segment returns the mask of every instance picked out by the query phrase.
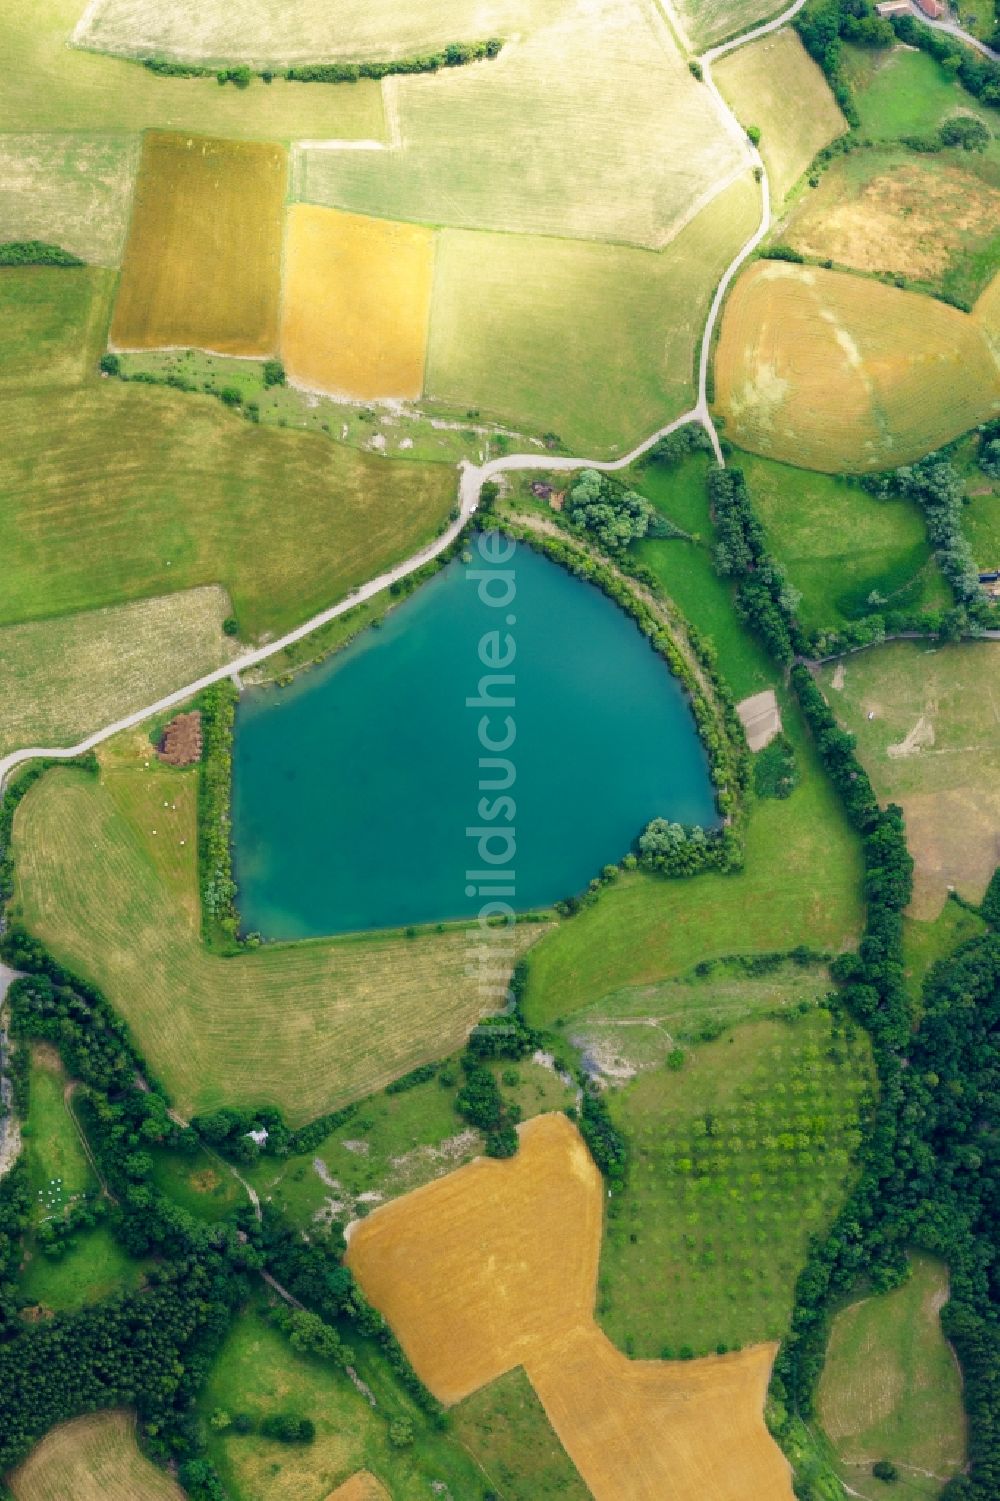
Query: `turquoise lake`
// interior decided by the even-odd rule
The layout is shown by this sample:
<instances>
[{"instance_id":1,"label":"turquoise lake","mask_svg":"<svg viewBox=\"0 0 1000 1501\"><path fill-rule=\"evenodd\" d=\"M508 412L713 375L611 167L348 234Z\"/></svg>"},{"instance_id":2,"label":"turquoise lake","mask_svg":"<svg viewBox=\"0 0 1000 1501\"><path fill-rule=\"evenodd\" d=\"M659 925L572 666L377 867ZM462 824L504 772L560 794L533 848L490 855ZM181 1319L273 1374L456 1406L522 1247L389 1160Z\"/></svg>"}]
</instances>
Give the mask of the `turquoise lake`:
<instances>
[{"instance_id":1,"label":"turquoise lake","mask_svg":"<svg viewBox=\"0 0 1000 1501\"><path fill-rule=\"evenodd\" d=\"M621 859L645 824L656 815L710 827L718 823L707 759L682 689L629 617L597 590L520 543L505 563L482 560L489 540L474 539L472 563L453 561L373 629L286 689L262 688L243 693L236 718L233 803L235 870L244 929L284 939L476 916L487 898L480 891L491 877L515 911L541 906L581 890L605 863Z\"/></svg>"}]
</instances>

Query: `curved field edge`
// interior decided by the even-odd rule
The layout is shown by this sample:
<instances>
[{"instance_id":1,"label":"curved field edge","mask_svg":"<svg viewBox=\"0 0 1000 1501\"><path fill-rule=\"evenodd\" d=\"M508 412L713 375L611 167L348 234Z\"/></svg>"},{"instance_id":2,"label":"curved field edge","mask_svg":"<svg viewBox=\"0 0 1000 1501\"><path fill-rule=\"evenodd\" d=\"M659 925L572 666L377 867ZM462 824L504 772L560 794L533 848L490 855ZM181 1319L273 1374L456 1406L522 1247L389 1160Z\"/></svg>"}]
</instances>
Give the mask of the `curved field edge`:
<instances>
[{"instance_id":1,"label":"curved field edge","mask_svg":"<svg viewBox=\"0 0 1000 1501\"><path fill-rule=\"evenodd\" d=\"M135 1501L140 1495L144 1501L184 1501L184 1494L171 1477L151 1464L137 1449L135 1418L128 1412L112 1411L79 1418L53 1429L17 1469L4 1478L15 1501L126 1501Z\"/></svg>"},{"instance_id":2,"label":"curved field edge","mask_svg":"<svg viewBox=\"0 0 1000 1501\"><path fill-rule=\"evenodd\" d=\"M414 939L385 935L264 947L226 959L209 954L201 944L196 862L196 779L148 761L149 744L138 734L112 766L105 760L98 780L72 768L48 772L25 796L14 819L15 915L46 945L61 964L99 987L128 1025L138 1045L184 1116L232 1104L276 1106L296 1126L371 1092L412 1068L460 1047L480 1014L488 1009L475 971L468 975L470 942L466 929L422 933ZM496 962L501 973L538 933L519 926Z\"/></svg>"}]
</instances>

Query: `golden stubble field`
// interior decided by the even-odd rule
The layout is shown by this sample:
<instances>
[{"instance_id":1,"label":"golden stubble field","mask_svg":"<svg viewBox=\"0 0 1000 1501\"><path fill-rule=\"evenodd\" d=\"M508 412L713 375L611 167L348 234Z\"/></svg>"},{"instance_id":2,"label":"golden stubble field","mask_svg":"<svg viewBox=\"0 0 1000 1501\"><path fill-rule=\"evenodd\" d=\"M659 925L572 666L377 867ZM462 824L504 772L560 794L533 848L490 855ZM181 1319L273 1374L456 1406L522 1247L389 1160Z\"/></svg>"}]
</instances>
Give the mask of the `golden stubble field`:
<instances>
[{"instance_id":1,"label":"golden stubble field","mask_svg":"<svg viewBox=\"0 0 1000 1501\"><path fill-rule=\"evenodd\" d=\"M138 1451L133 1415L119 1410L85 1416L53 1429L14 1472L5 1478L15 1501L140 1501L184 1501L184 1494L169 1476L155 1467Z\"/></svg>"},{"instance_id":2,"label":"golden stubble field","mask_svg":"<svg viewBox=\"0 0 1000 1501\"><path fill-rule=\"evenodd\" d=\"M112 321L110 341L114 348L196 347L230 355L259 356L272 354L277 346L287 154L282 146L157 131L145 135L118 296Z\"/></svg>"},{"instance_id":3,"label":"golden stubble field","mask_svg":"<svg viewBox=\"0 0 1000 1501\"><path fill-rule=\"evenodd\" d=\"M1000 372L978 320L936 300L860 276L778 261L759 261L741 275L725 308L716 360L716 405L732 441L754 453L823 472L857 472L909 462L1000 411Z\"/></svg>"},{"instance_id":4,"label":"golden stubble field","mask_svg":"<svg viewBox=\"0 0 1000 1501\"><path fill-rule=\"evenodd\" d=\"M325 1501L391 1501L391 1497L379 1481L367 1471L359 1471L341 1485L327 1497Z\"/></svg>"},{"instance_id":5,"label":"golden stubble field","mask_svg":"<svg viewBox=\"0 0 1000 1501\"><path fill-rule=\"evenodd\" d=\"M345 213L315 205L295 204L289 211L286 233L281 335L281 352L290 380L307 388L356 398L418 398L422 393L434 262L434 233L427 227Z\"/></svg>"},{"instance_id":6,"label":"golden stubble field","mask_svg":"<svg viewBox=\"0 0 1000 1501\"><path fill-rule=\"evenodd\" d=\"M561 1442L597 1501L706 1501L792 1501L790 1469L763 1423L763 1407L775 1346L758 1346L735 1354L682 1363L629 1360L611 1345L592 1319L602 1226L603 1182L578 1132L564 1115L537 1116L519 1129L519 1153L507 1162L480 1159L376 1211L353 1229L346 1258L368 1297L388 1318L420 1376L439 1399L453 1403L514 1367L522 1364Z\"/></svg>"}]
</instances>

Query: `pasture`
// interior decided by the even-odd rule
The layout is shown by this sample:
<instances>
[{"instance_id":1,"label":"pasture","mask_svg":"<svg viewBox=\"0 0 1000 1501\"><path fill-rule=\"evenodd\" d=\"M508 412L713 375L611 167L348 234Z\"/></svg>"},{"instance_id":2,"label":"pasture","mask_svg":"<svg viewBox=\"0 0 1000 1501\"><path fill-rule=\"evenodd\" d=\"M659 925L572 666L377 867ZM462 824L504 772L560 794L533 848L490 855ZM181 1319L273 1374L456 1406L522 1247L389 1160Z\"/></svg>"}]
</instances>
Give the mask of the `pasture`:
<instances>
[{"instance_id":1,"label":"pasture","mask_svg":"<svg viewBox=\"0 0 1000 1501\"><path fill-rule=\"evenodd\" d=\"M774 1501L792 1497L787 1465L763 1426L762 1408L774 1350L766 1345L731 1357L678 1365L630 1362L613 1347L592 1321L603 1190L599 1174L574 1127L561 1115L548 1115L520 1127L519 1153L505 1163L482 1158L374 1213L353 1229L346 1258L368 1296L390 1321L418 1372L439 1398L451 1403L522 1364L564 1449L596 1501L627 1495L641 1501L697 1501L707 1495L726 1501L745 1496L747 1476Z\"/></svg>"},{"instance_id":2,"label":"pasture","mask_svg":"<svg viewBox=\"0 0 1000 1501\"><path fill-rule=\"evenodd\" d=\"M123 349L192 345L234 355L259 356L274 353L277 343L287 155L281 147L151 131L145 135L122 273L110 334L111 346Z\"/></svg>"},{"instance_id":3,"label":"pasture","mask_svg":"<svg viewBox=\"0 0 1000 1501\"><path fill-rule=\"evenodd\" d=\"M499 1485L506 1501L587 1501L591 1494L560 1444L523 1369L517 1367L464 1400L451 1411L452 1432Z\"/></svg>"},{"instance_id":4,"label":"pasture","mask_svg":"<svg viewBox=\"0 0 1000 1501\"><path fill-rule=\"evenodd\" d=\"M600 1175L578 1133L564 1115L551 1113L521 1127L518 1155L505 1162L482 1158L375 1211L355 1226L349 1239L347 1261L369 1300L388 1318L419 1375L440 1400L454 1404L540 1352L566 1330L588 1323L593 1306L601 1232L602 1194Z\"/></svg>"},{"instance_id":5,"label":"pasture","mask_svg":"<svg viewBox=\"0 0 1000 1501\"><path fill-rule=\"evenodd\" d=\"M725 418L727 435L738 445L769 458L827 472L857 472L909 462L1000 410L1000 371L976 320L943 303L855 275L786 263L760 261L741 275L727 304L715 364L717 409Z\"/></svg>"},{"instance_id":6,"label":"pasture","mask_svg":"<svg viewBox=\"0 0 1000 1501\"><path fill-rule=\"evenodd\" d=\"M446 229L439 235L425 388L428 402L463 409L472 403L485 417L512 423L529 432L554 432L570 450L606 458L624 450L693 404L696 349L715 282L759 219L758 193L748 172L711 202L660 252L588 241Z\"/></svg>"},{"instance_id":7,"label":"pasture","mask_svg":"<svg viewBox=\"0 0 1000 1501\"><path fill-rule=\"evenodd\" d=\"M818 1417L836 1452L844 1482L871 1491L870 1473L873 1460L890 1458L901 1472L893 1491L904 1501L930 1501L964 1464L966 1423L962 1402L962 1382L957 1362L940 1329L940 1310L948 1298L947 1268L925 1255L910 1256L911 1276L902 1286L886 1294L866 1297L843 1308L834 1319L827 1355L818 1388Z\"/></svg>"},{"instance_id":8,"label":"pasture","mask_svg":"<svg viewBox=\"0 0 1000 1501\"><path fill-rule=\"evenodd\" d=\"M184 1116L230 1104L275 1104L297 1125L373 1091L413 1067L460 1047L482 1008L476 976L466 974L468 939L464 929L422 933L414 939L388 934L349 940L274 944L228 959L209 954L202 945L196 869L196 777L153 762L148 740L138 732L106 748L100 781L74 770L58 770L42 779L23 800L15 822L18 899L26 924L73 970L101 987L130 1027L136 1043ZM517 928L515 949L538 932Z\"/></svg>"},{"instance_id":9,"label":"pasture","mask_svg":"<svg viewBox=\"0 0 1000 1501\"><path fill-rule=\"evenodd\" d=\"M467 0L441 0L431 8L400 6L396 0L346 0L333 11L323 0L294 0L277 10L265 0L238 0L232 5L220 0L176 0L166 9L151 0L101 0L88 8L72 36L76 45L129 56L157 56L212 64L246 62L257 66L303 62L380 60L434 52L453 42L469 42L525 30L544 9L543 0L480 0L472 7Z\"/></svg>"},{"instance_id":10,"label":"pasture","mask_svg":"<svg viewBox=\"0 0 1000 1501\"><path fill-rule=\"evenodd\" d=\"M134 1416L122 1411L108 1411L77 1418L52 1430L17 1469L5 1477L15 1501L108 1501L184 1501L184 1494L170 1476L143 1457L137 1445Z\"/></svg>"},{"instance_id":11,"label":"pasture","mask_svg":"<svg viewBox=\"0 0 1000 1501\"><path fill-rule=\"evenodd\" d=\"M394 1501L423 1501L432 1493L432 1482L444 1483L449 1494L464 1501L481 1501L489 1487L466 1452L446 1435L434 1430L405 1396L384 1363L352 1357L365 1381L376 1384L378 1409L374 1409L340 1369L317 1358L296 1353L286 1338L267 1320L264 1303L255 1301L233 1324L212 1367L199 1403L203 1415L247 1413L255 1422L270 1414L292 1412L313 1419L316 1437L309 1445L286 1445L256 1433L240 1434L230 1428L209 1428L209 1456L218 1469L231 1501L341 1501L340 1486L356 1482L344 1495L351 1501L380 1501L387 1492ZM408 1417L416 1429L416 1441L406 1449L393 1447L387 1433L389 1420ZM385 1488L382 1492L357 1491L356 1475L363 1468Z\"/></svg>"},{"instance_id":12,"label":"pasture","mask_svg":"<svg viewBox=\"0 0 1000 1501\"><path fill-rule=\"evenodd\" d=\"M7 398L28 389L78 387L94 369L104 345L115 283L111 272L89 268L13 267L0 269L0 390Z\"/></svg>"},{"instance_id":13,"label":"pasture","mask_svg":"<svg viewBox=\"0 0 1000 1501\"><path fill-rule=\"evenodd\" d=\"M866 615L882 599L884 609L947 608L952 602L951 593L929 551L923 514L914 502L878 500L841 477L806 471L750 455L737 454L732 461L744 470L756 512L765 526L770 550L802 597L796 612L805 630L831 629Z\"/></svg>"},{"instance_id":14,"label":"pasture","mask_svg":"<svg viewBox=\"0 0 1000 1501\"><path fill-rule=\"evenodd\" d=\"M100 1226L74 1235L72 1247L59 1259L51 1260L40 1251L34 1250L19 1280L18 1289L31 1304L52 1312L74 1311L138 1287L143 1277L143 1266L125 1253L107 1228Z\"/></svg>"},{"instance_id":15,"label":"pasture","mask_svg":"<svg viewBox=\"0 0 1000 1501\"><path fill-rule=\"evenodd\" d=\"M835 160L823 173L818 188L798 198L784 221L775 229L772 239L810 257L833 260L837 268L904 276L908 282L972 303L995 270L1000 254L1000 156L955 150L935 157L889 148L858 153Z\"/></svg>"},{"instance_id":16,"label":"pasture","mask_svg":"<svg viewBox=\"0 0 1000 1501\"><path fill-rule=\"evenodd\" d=\"M66 1209L87 1190L94 1189L97 1185L63 1095L67 1082L57 1052L49 1045L37 1044L31 1047L29 1106L24 1135L33 1225L38 1225L51 1218L61 1218Z\"/></svg>"},{"instance_id":17,"label":"pasture","mask_svg":"<svg viewBox=\"0 0 1000 1501\"><path fill-rule=\"evenodd\" d=\"M858 753L882 802L899 802L906 816L907 842L915 860L914 896L909 913L920 919L933 919L941 910L950 885L966 898L978 903L1000 858L1000 751L995 730L1000 706L1000 648L993 641L928 647L920 643L901 642L884 645L821 671L820 682L839 721L857 737Z\"/></svg>"},{"instance_id":18,"label":"pasture","mask_svg":"<svg viewBox=\"0 0 1000 1501\"><path fill-rule=\"evenodd\" d=\"M0 628L0 677L6 688L0 707L0 755L20 747L73 745L85 735L138 709L227 661L236 649L221 627L231 610L224 591L213 585L95 611Z\"/></svg>"},{"instance_id":19,"label":"pasture","mask_svg":"<svg viewBox=\"0 0 1000 1501\"><path fill-rule=\"evenodd\" d=\"M115 268L121 260L134 180L139 158L139 139L121 133L41 133L0 135L0 240L39 240L56 243L89 263Z\"/></svg>"},{"instance_id":20,"label":"pasture","mask_svg":"<svg viewBox=\"0 0 1000 1501\"><path fill-rule=\"evenodd\" d=\"M903 135L933 131L949 116L959 113L972 114L981 119L993 130L993 112L980 106L938 62L926 53L899 46L887 52L845 48L848 69L854 75L861 134L875 140L894 140Z\"/></svg>"},{"instance_id":21,"label":"pasture","mask_svg":"<svg viewBox=\"0 0 1000 1501\"><path fill-rule=\"evenodd\" d=\"M385 82L388 114L398 125L390 150L370 153L306 149L296 153L292 197L354 212L437 225L661 247L690 219L707 194L749 165L741 145L725 127L708 91L693 78L661 12L636 0L551 0L531 28L512 38L496 60L426 75L396 77Z\"/></svg>"},{"instance_id":22,"label":"pasture","mask_svg":"<svg viewBox=\"0 0 1000 1501\"><path fill-rule=\"evenodd\" d=\"M455 475L447 466L384 460L331 442L328 435L249 425L214 398L90 377L73 389L56 387L82 372L100 344L110 278L106 271L0 271L0 294L15 288L0 324L0 377L19 386L0 408L0 549L5 571L0 623L21 622L214 583L227 589L244 640L297 623L430 540L455 500ZM39 327L47 331L33 376L31 348ZM24 286L41 291L21 308ZM96 289L94 302L78 295L88 283Z\"/></svg>"},{"instance_id":23,"label":"pasture","mask_svg":"<svg viewBox=\"0 0 1000 1501\"><path fill-rule=\"evenodd\" d=\"M606 1334L630 1356L674 1358L784 1338L810 1235L824 1235L840 1205L860 1138L859 1107L872 1082L871 1052L863 1033L849 1043L824 1008L726 1028L715 1040L687 1045L681 1069L652 1068L606 1095L609 1111L632 1145L633 1159L628 1184L611 1204L600 1272L598 1315ZM802 999L814 987L802 984Z\"/></svg>"},{"instance_id":24,"label":"pasture","mask_svg":"<svg viewBox=\"0 0 1000 1501\"><path fill-rule=\"evenodd\" d=\"M935 962L951 955L959 945L971 938L980 936L987 930L983 919L955 901L947 900L936 918L926 920L910 917L904 918L903 941L905 976L912 1001L919 1012L924 979Z\"/></svg>"},{"instance_id":25,"label":"pasture","mask_svg":"<svg viewBox=\"0 0 1000 1501\"><path fill-rule=\"evenodd\" d=\"M736 615L729 581L718 576L714 564L714 526L710 515L706 482L707 457L690 456L674 466L655 462L635 471L633 482L666 519L687 532L693 541L644 539L634 546L639 561L653 570L665 591L697 629L713 641L719 656L719 671L737 701L774 684L774 667L766 652Z\"/></svg>"},{"instance_id":26,"label":"pasture","mask_svg":"<svg viewBox=\"0 0 1000 1501\"><path fill-rule=\"evenodd\" d=\"M233 139L318 140L382 139L386 131L380 84L369 80L337 88L313 88L279 80L254 87L251 109L242 90L219 86L214 77L190 79L160 77L131 62L77 49L67 43L85 8L81 0L11 0L0 10L0 54L5 60L4 87L0 103L0 132L65 131L69 121L79 131L135 132L159 127L184 132L212 133Z\"/></svg>"},{"instance_id":27,"label":"pasture","mask_svg":"<svg viewBox=\"0 0 1000 1501\"><path fill-rule=\"evenodd\" d=\"M423 227L341 213L320 207L298 204L290 208L285 241L280 345L289 379L302 387L357 398L418 398L422 392L434 258L434 235Z\"/></svg>"},{"instance_id":28,"label":"pasture","mask_svg":"<svg viewBox=\"0 0 1000 1501\"><path fill-rule=\"evenodd\" d=\"M747 830L745 868L734 874L709 873L686 879L664 879L639 871L625 874L589 906L548 934L530 955L525 1010L532 1025L549 1026L626 987L652 985L690 970L697 962L737 954L786 951L799 944L836 951L854 944L860 928L861 863L856 843L791 704L782 701L785 730L794 745L801 783L787 800L770 799L753 804Z\"/></svg>"},{"instance_id":29,"label":"pasture","mask_svg":"<svg viewBox=\"0 0 1000 1501\"><path fill-rule=\"evenodd\" d=\"M818 65L809 56L795 30L783 28L731 53L712 69L716 84L744 128L754 125L761 129L760 151L767 169L773 207L778 208L820 149L849 128Z\"/></svg>"}]
</instances>

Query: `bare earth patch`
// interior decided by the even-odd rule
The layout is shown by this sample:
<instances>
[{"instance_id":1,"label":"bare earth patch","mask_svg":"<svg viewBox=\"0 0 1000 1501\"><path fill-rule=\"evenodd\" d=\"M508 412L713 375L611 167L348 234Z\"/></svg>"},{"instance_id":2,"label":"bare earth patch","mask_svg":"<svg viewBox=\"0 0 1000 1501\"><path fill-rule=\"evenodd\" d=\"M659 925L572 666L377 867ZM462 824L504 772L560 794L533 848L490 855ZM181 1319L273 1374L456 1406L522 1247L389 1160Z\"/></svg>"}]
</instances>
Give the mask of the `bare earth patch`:
<instances>
[{"instance_id":1,"label":"bare earth patch","mask_svg":"<svg viewBox=\"0 0 1000 1501\"><path fill-rule=\"evenodd\" d=\"M774 690L768 689L742 700L737 706L737 712L744 728L751 752L756 752L767 746L782 730L781 717Z\"/></svg>"}]
</instances>

